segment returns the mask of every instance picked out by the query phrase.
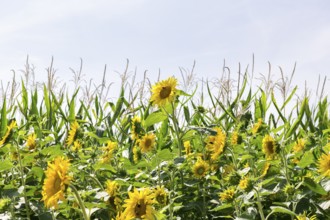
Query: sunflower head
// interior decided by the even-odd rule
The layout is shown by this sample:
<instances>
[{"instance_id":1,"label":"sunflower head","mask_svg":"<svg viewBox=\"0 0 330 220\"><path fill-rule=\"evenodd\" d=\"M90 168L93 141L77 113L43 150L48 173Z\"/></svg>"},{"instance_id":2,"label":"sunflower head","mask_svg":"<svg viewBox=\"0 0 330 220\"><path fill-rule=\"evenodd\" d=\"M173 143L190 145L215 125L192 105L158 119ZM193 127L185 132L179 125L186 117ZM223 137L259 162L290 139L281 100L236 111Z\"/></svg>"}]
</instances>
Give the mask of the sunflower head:
<instances>
[{"instance_id":1,"label":"sunflower head","mask_svg":"<svg viewBox=\"0 0 330 220\"><path fill-rule=\"evenodd\" d=\"M318 168L318 170L321 175L325 177L330 177L330 153L326 154L321 154L323 155L319 158L318 163L319 170Z\"/></svg>"},{"instance_id":2,"label":"sunflower head","mask_svg":"<svg viewBox=\"0 0 330 220\"><path fill-rule=\"evenodd\" d=\"M154 196L157 203L161 205L165 205L167 202L167 192L165 190L164 186L157 186L154 190Z\"/></svg>"},{"instance_id":3,"label":"sunflower head","mask_svg":"<svg viewBox=\"0 0 330 220\"><path fill-rule=\"evenodd\" d=\"M58 202L59 200L63 201L65 199L64 197L64 193L67 185L68 186L69 185L71 178L68 174L68 169L69 171L70 164L69 160L65 159L62 157L56 157L53 162L48 163L48 166L46 171L45 172L46 176L42 189L42 194L44 203L47 208L52 208L50 207L58 208Z\"/></svg>"},{"instance_id":4,"label":"sunflower head","mask_svg":"<svg viewBox=\"0 0 330 220\"><path fill-rule=\"evenodd\" d=\"M75 140L72 147L72 150L76 152L77 151L79 151L82 147L81 142L79 140Z\"/></svg>"},{"instance_id":5,"label":"sunflower head","mask_svg":"<svg viewBox=\"0 0 330 220\"><path fill-rule=\"evenodd\" d=\"M156 137L155 134L151 133L145 135L140 139L139 144L139 146L141 150L142 153L146 153L152 151L154 149L155 145L155 141Z\"/></svg>"},{"instance_id":6,"label":"sunflower head","mask_svg":"<svg viewBox=\"0 0 330 220\"><path fill-rule=\"evenodd\" d=\"M109 198L109 202L112 207L117 210L121 210L121 201L122 201L119 196L119 192L120 188L119 184L115 181L107 180L106 183L106 191L110 197Z\"/></svg>"},{"instance_id":7,"label":"sunflower head","mask_svg":"<svg viewBox=\"0 0 330 220\"><path fill-rule=\"evenodd\" d=\"M118 143L117 142L109 141L108 141L106 146L105 146L102 148L103 152L101 159L102 164L103 163L106 163L110 161L113 157L113 154L118 147Z\"/></svg>"},{"instance_id":8,"label":"sunflower head","mask_svg":"<svg viewBox=\"0 0 330 220\"><path fill-rule=\"evenodd\" d=\"M158 107L162 107L169 103L173 102L176 96L177 90L176 85L177 87L177 79L173 77L170 77L166 80L164 80L157 83L153 86L152 87L152 94L151 99L150 101L154 104L152 105L157 105Z\"/></svg>"},{"instance_id":9,"label":"sunflower head","mask_svg":"<svg viewBox=\"0 0 330 220\"><path fill-rule=\"evenodd\" d=\"M295 191L295 187L291 184L286 184L286 185L283 190L285 194L286 193L288 195L293 195Z\"/></svg>"},{"instance_id":10,"label":"sunflower head","mask_svg":"<svg viewBox=\"0 0 330 220\"><path fill-rule=\"evenodd\" d=\"M209 164L205 161L203 159L199 158L192 168L193 174L194 172L195 177L200 178L204 177L207 173L209 170Z\"/></svg>"},{"instance_id":11,"label":"sunflower head","mask_svg":"<svg viewBox=\"0 0 330 220\"><path fill-rule=\"evenodd\" d=\"M235 192L235 188L233 187L231 187L229 188L224 191L220 193L219 192L219 197L222 202L230 202L234 200Z\"/></svg>"},{"instance_id":12,"label":"sunflower head","mask_svg":"<svg viewBox=\"0 0 330 220\"><path fill-rule=\"evenodd\" d=\"M34 150L36 146L36 134L34 133L30 133L32 134L28 135L26 142L26 146L27 146L29 150Z\"/></svg>"},{"instance_id":13,"label":"sunflower head","mask_svg":"<svg viewBox=\"0 0 330 220\"><path fill-rule=\"evenodd\" d=\"M300 152L301 151L305 148L306 142L307 142L306 139L300 138L296 141L296 142L294 146L293 147L293 152L296 153Z\"/></svg>"},{"instance_id":14,"label":"sunflower head","mask_svg":"<svg viewBox=\"0 0 330 220\"><path fill-rule=\"evenodd\" d=\"M211 135L206 138L206 147L209 152L211 155L211 160L217 160L224 150L225 145L226 141L226 135L222 130L221 128L217 127L213 129L216 131L216 135Z\"/></svg>"},{"instance_id":15,"label":"sunflower head","mask_svg":"<svg viewBox=\"0 0 330 220\"><path fill-rule=\"evenodd\" d=\"M260 118L259 118L257 123L254 124L252 128L252 131L251 131L253 135L256 135L259 131L263 123L263 120Z\"/></svg>"},{"instance_id":16,"label":"sunflower head","mask_svg":"<svg viewBox=\"0 0 330 220\"><path fill-rule=\"evenodd\" d=\"M247 176L244 177L240 180L239 185L238 185L240 189L246 192L250 192L248 191L252 190L253 186L251 179Z\"/></svg>"},{"instance_id":17,"label":"sunflower head","mask_svg":"<svg viewBox=\"0 0 330 220\"><path fill-rule=\"evenodd\" d=\"M140 148L138 146L134 145L132 152L133 152L133 159L134 163L138 163L142 156Z\"/></svg>"},{"instance_id":18,"label":"sunflower head","mask_svg":"<svg viewBox=\"0 0 330 220\"><path fill-rule=\"evenodd\" d=\"M190 141L184 141L184 146L185 152L187 156L191 154L191 146Z\"/></svg>"},{"instance_id":19,"label":"sunflower head","mask_svg":"<svg viewBox=\"0 0 330 220\"><path fill-rule=\"evenodd\" d=\"M78 131L80 127L77 121L75 119L75 121L71 123L69 132L68 133L67 141L66 142L69 147L72 143L73 144L77 137Z\"/></svg>"},{"instance_id":20,"label":"sunflower head","mask_svg":"<svg viewBox=\"0 0 330 220\"><path fill-rule=\"evenodd\" d=\"M273 137L269 135L267 135L263 138L262 143L262 149L265 154L267 158L273 158L273 157L276 153L276 145L275 141Z\"/></svg>"},{"instance_id":21,"label":"sunflower head","mask_svg":"<svg viewBox=\"0 0 330 220\"><path fill-rule=\"evenodd\" d=\"M303 213L296 216L296 220L317 220L317 216L315 215L307 215L306 211L303 212Z\"/></svg>"},{"instance_id":22,"label":"sunflower head","mask_svg":"<svg viewBox=\"0 0 330 220\"><path fill-rule=\"evenodd\" d=\"M13 129L17 127L16 120L11 120L10 124L7 127L7 128L6 132L0 141L0 148L3 145L7 143L11 136L13 132L12 133Z\"/></svg>"},{"instance_id":23,"label":"sunflower head","mask_svg":"<svg viewBox=\"0 0 330 220\"><path fill-rule=\"evenodd\" d=\"M125 219L137 219L135 218L143 219L147 219L154 220L155 218L155 214L156 212L152 205L155 203L154 199L154 195L150 189L146 188L140 190L134 189L134 191L128 193L129 197L129 198L125 200L125 204L122 206L126 208L123 214L125 217Z\"/></svg>"},{"instance_id":24,"label":"sunflower head","mask_svg":"<svg viewBox=\"0 0 330 220\"><path fill-rule=\"evenodd\" d=\"M230 141L231 145L235 145L240 144L240 137L238 132L236 131L235 131L231 134L231 138Z\"/></svg>"},{"instance_id":25,"label":"sunflower head","mask_svg":"<svg viewBox=\"0 0 330 220\"><path fill-rule=\"evenodd\" d=\"M137 116L134 116L131 122L131 136L132 140L134 140L138 139L142 129L141 124L141 118Z\"/></svg>"}]
</instances>

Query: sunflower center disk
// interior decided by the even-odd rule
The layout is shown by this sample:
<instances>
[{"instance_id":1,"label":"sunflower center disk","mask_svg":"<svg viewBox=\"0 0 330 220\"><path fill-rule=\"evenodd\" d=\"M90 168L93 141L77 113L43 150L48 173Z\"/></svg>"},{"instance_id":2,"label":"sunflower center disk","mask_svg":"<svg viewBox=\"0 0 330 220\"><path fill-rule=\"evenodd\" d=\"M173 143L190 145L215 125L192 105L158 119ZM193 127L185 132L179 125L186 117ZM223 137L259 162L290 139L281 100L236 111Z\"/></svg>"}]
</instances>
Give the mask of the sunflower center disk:
<instances>
[{"instance_id":1,"label":"sunflower center disk","mask_svg":"<svg viewBox=\"0 0 330 220\"><path fill-rule=\"evenodd\" d=\"M54 181L54 185L53 186L55 191L57 192L61 190L61 180L59 176L56 176L55 180Z\"/></svg>"},{"instance_id":2,"label":"sunflower center disk","mask_svg":"<svg viewBox=\"0 0 330 220\"><path fill-rule=\"evenodd\" d=\"M171 87L169 86L165 86L167 87L162 87L161 91L160 92L160 97L161 99L165 99L168 98L171 92Z\"/></svg>"},{"instance_id":3,"label":"sunflower center disk","mask_svg":"<svg viewBox=\"0 0 330 220\"><path fill-rule=\"evenodd\" d=\"M141 200L140 200L138 204L136 206L134 212L135 210L136 217L140 218L141 217L146 214L146 205L143 199Z\"/></svg>"},{"instance_id":4,"label":"sunflower center disk","mask_svg":"<svg viewBox=\"0 0 330 220\"><path fill-rule=\"evenodd\" d=\"M149 139L146 139L145 143L145 147L147 148L151 148L150 147L152 143L153 142Z\"/></svg>"}]
</instances>

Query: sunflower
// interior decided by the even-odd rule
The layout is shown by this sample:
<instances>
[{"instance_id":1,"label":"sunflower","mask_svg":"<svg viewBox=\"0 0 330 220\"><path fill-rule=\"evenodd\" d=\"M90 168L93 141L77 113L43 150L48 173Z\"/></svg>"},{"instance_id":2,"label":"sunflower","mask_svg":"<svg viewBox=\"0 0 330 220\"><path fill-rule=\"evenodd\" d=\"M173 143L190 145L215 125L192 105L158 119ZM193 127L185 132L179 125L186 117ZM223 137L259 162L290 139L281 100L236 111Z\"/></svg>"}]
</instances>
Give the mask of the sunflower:
<instances>
[{"instance_id":1,"label":"sunflower","mask_svg":"<svg viewBox=\"0 0 330 220\"><path fill-rule=\"evenodd\" d=\"M6 143L7 143L8 140L11 135L13 128L15 128L17 126L16 121L17 120L12 120L8 126L7 125L7 130L5 134L0 141L0 147Z\"/></svg>"},{"instance_id":2,"label":"sunflower","mask_svg":"<svg viewBox=\"0 0 330 220\"><path fill-rule=\"evenodd\" d=\"M283 190L285 194L286 193L288 195L293 195L295 191L295 189L294 185L287 183Z\"/></svg>"},{"instance_id":3,"label":"sunflower","mask_svg":"<svg viewBox=\"0 0 330 220\"><path fill-rule=\"evenodd\" d=\"M254 124L252 128L252 133L253 135L257 134L263 122L264 121L260 118L259 118L257 123Z\"/></svg>"},{"instance_id":4,"label":"sunflower","mask_svg":"<svg viewBox=\"0 0 330 220\"><path fill-rule=\"evenodd\" d=\"M276 153L276 145L275 141L273 137L269 135L267 135L263 138L262 143L262 148L264 149L262 149L265 154L267 158L273 158L273 157Z\"/></svg>"},{"instance_id":5,"label":"sunflower","mask_svg":"<svg viewBox=\"0 0 330 220\"><path fill-rule=\"evenodd\" d=\"M187 156L191 154L191 146L190 141L184 141L184 146L185 152Z\"/></svg>"},{"instance_id":6,"label":"sunflower","mask_svg":"<svg viewBox=\"0 0 330 220\"><path fill-rule=\"evenodd\" d=\"M30 133L32 134L28 135L26 142L26 146L27 146L29 150L34 150L36 146L36 134L34 133Z\"/></svg>"},{"instance_id":7,"label":"sunflower","mask_svg":"<svg viewBox=\"0 0 330 220\"><path fill-rule=\"evenodd\" d=\"M119 184L115 181L107 180L106 183L106 189L105 189L109 196L110 196L109 201L112 206L117 210L120 210L121 208L121 206L120 205L122 200L120 198L118 194L120 188Z\"/></svg>"},{"instance_id":8,"label":"sunflower","mask_svg":"<svg viewBox=\"0 0 330 220\"><path fill-rule=\"evenodd\" d=\"M159 204L163 205L167 203L167 192L165 190L164 186L157 186L154 190L154 197L155 199L158 203Z\"/></svg>"},{"instance_id":9,"label":"sunflower","mask_svg":"<svg viewBox=\"0 0 330 220\"><path fill-rule=\"evenodd\" d=\"M118 143L117 142L109 141L108 141L106 146L102 148L103 152L102 158L101 159L102 163L106 163L110 161L110 160L113 156L114 151L117 149L118 145Z\"/></svg>"},{"instance_id":10,"label":"sunflower","mask_svg":"<svg viewBox=\"0 0 330 220\"><path fill-rule=\"evenodd\" d=\"M296 219L299 220L317 220L317 216L316 215L312 215L311 217L311 215L307 215L306 211L304 211L303 214L300 214L296 216Z\"/></svg>"},{"instance_id":11,"label":"sunflower","mask_svg":"<svg viewBox=\"0 0 330 220\"><path fill-rule=\"evenodd\" d=\"M69 185L71 178L68 174L68 170L70 166L70 164L69 160L65 159L62 157L56 157L52 163L49 162L48 165L47 169L45 172L46 177L42 188L42 194L43 198L42 199L44 202L46 207L49 208L54 207L56 210L58 207L58 202L59 200L63 201L65 199L64 196L64 192L67 186Z\"/></svg>"},{"instance_id":12,"label":"sunflower","mask_svg":"<svg viewBox=\"0 0 330 220\"><path fill-rule=\"evenodd\" d=\"M139 147L135 145L134 146L132 152L133 150L133 159L134 163L138 163L138 162L141 158L141 151Z\"/></svg>"},{"instance_id":13,"label":"sunflower","mask_svg":"<svg viewBox=\"0 0 330 220\"><path fill-rule=\"evenodd\" d=\"M219 197L222 202L229 202L233 201L235 194L235 188L233 187L231 187L229 188L224 191L220 193L219 192Z\"/></svg>"},{"instance_id":14,"label":"sunflower","mask_svg":"<svg viewBox=\"0 0 330 220\"><path fill-rule=\"evenodd\" d=\"M157 105L159 107L165 106L168 103L174 102L173 101L176 95L177 89L176 90L177 83L177 79L173 77L170 77L166 80L164 80L157 83L153 86L152 87L152 95L150 101L151 101L153 105Z\"/></svg>"},{"instance_id":15,"label":"sunflower","mask_svg":"<svg viewBox=\"0 0 330 220\"><path fill-rule=\"evenodd\" d=\"M318 162L319 164L319 168L318 170L321 174L321 175L326 177L330 177L330 153L326 154L321 154L323 155L319 158Z\"/></svg>"},{"instance_id":16,"label":"sunflower","mask_svg":"<svg viewBox=\"0 0 330 220\"><path fill-rule=\"evenodd\" d=\"M79 125L77 121L75 119L75 121L71 123L70 128L70 129L67 140L67 145L69 145L73 144L77 136L78 131L79 127Z\"/></svg>"},{"instance_id":17,"label":"sunflower","mask_svg":"<svg viewBox=\"0 0 330 220\"><path fill-rule=\"evenodd\" d=\"M192 170L194 174L197 178L201 178L205 176L209 169L209 164L207 162L200 158L199 157L197 161L192 168Z\"/></svg>"},{"instance_id":18,"label":"sunflower","mask_svg":"<svg viewBox=\"0 0 330 220\"><path fill-rule=\"evenodd\" d=\"M266 162L264 165L261 176L263 177L266 176L271 165L269 162Z\"/></svg>"},{"instance_id":19,"label":"sunflower","mask_svg":"<svg viewBox=\"0 0 330 220\"><path fill-rule=\"evenodd\" d=\"M156 137L155 134L151 133L144 135L139 142L139 145L142 153L146 153L152 150L153 150L153 149L155 145L155 141Z\"/></svg>"},{"instance_id":20,"label":"sunflower","mask_svg":"<svg viewBox=\"0 0 330 220\"><path fill-rule=\"evenodd\" d=\"M141 118L137 116L134 116L131 122L131 136L132 140L135 140L139 138L139 134L141 129Z\"/></svg>"},{"instance_id":21,"label":"sunflower","mask_svg":"<svg viewBox=\"0 0 330 220\"><path fill-rule=\"evenodd\" d=\"M301 138L299 138L293 147L293 151L296 153L300 152L301 151L305 148L306 140Z\"/></svg>"},{"instance_id":22,"label":"sunflower","mask_svg":"<svg viewBox=\"0 0 330 220\"><path fill-rule=\"evenodd\" d=\"M154 199L154 195L151 191L151 190L147 188L139 190L135 189L134 188L134 192L128 192L129 198L125 200L125 204L122 206L126 208L123 214L126 220L127 219L137 219L135 218L152 220L156 219L155 216L156 212L152 205L155 203Z\"/></svg>"},{"instance_id":23,"label":"sunflower","mask_svg":"<svg viewBox=\"0 0 330 220\"><path fill-rule=\"evenodd\" d=\"M73 144L72 149L74 151L79 151L80 150L82 146L79 140L75 140Z\"/></svg>"},{"instance_id":24,"label":"sunflower","mask_svg":"<svg viewBox=\"0 0 330 220\"><path fill-rule=\"evenodd\" d=\"M239 188L242 190L247 192L251 190L253 187L251 180L249 177L246 176L242 178L239 183Z\"/></svg>"},{"instance_id":25,"label":"sunflower","mask_svg":"<svg viewBox=\"0 0 330 220\"><path fill-rule=\"evenodd\" d=\"M214 136L212 135L207 137L206 140L206 146L207 150L211 153L211 160L216 160L223 151L225 146L226 136L226 135L222 130L221 128L217 127L213 129L218 133Z\"/></svg>"}]
</instances>

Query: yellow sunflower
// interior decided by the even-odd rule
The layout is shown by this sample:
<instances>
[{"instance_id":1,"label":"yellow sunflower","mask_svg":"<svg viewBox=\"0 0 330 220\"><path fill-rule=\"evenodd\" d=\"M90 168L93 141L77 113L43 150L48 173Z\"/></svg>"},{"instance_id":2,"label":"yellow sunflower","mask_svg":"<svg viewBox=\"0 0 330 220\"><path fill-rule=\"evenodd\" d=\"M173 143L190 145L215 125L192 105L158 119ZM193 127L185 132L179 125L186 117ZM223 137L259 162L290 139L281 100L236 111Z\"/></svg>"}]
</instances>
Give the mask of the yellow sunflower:
<instances>
[{"instance_id":1,"label":"yellow sunflower","mask_svg":"<svg viewBox=\"0 0 330 220\"><path fill-rule=\"evenodd\" d=\"M58 202L59 200L63 201L65 199L64 196L64 192L67 186L69 185L71 178L68 174L69 166L70 168L70 163L68 159L64 159L63 157L56 157L52 163L49 162L48 165L47 169L45 172L46 177L42 188L42 196L43 196L42 200L43 200L46 207L49 208L54 207L56 210L58 207Z\"/></svg>"},{"instance_id":2,"label":"yellow sunflower","mask_svg":"<svg viewBox=\"0 0 330 220\"><path fill-rule=\"evenodd\" d=\"M307 215L306 211L304 211L303 214L300 214L296 216L296 220L317 220L317 216L315 215Z\"/></svg>"},{"instance_id":3,"label":"yellow sunflower","mask_svg":"<svg viewBox=\"0 0 330 220\"><path fill-rule=\"evenodd\" d=\"M154 197L155 199L158 203L159 204L163 205L167 203L167 192L165 190L164 186L157 186L154 190Z\"/></svg>"},{"instance_id":4,"label":"yellow sunflower","mask_svg":"<svg viewBox=\"0 0 330 220\"><path fill-rule=\"evenodd\" d=\"M245 191L249 191L251 190L253 186L252 185L251 179L247 176L246 176L242 178L239 183L239 187L240 189Z\"/></svg>"},{"instance_id":5,"label":"yellow sunflower","mask_svg":"<svg viewBox=\"0 0 330 220\"><path fill-rule=\"evenodd\" d=\"M267 161L264 166L262 172L261 176L263 177L266 176L271 165L268 161Z\"/></svg>"},{"instance_id":6,"label":"yellow sunflower","mask_svg":"<svg viewBox=\"0 0 330 220\"><path fill-rule=\"evenodd\" d=\"M319 158L318 162L319 164L319 168L318 170L321 174L321 175L326 177L330 177L330 153L326 154L321 154L323 155Z\"/></svg>"},{"instance_id":7,"label":"yellow sunflower","mask_svg":"<svg viewBox=\"0 0 330 220\"><path fill-rule=\"evenodd\" d=\"M207 137L206 140L206 146L207 150L211 153L211 160L215 160L219 158L219 156L224 150L226 138L226 134L223 132L221 128L217 127L213 129L218 133L214 136L212 135Z\"/></svg>"},{"instance_id":8,"label":"yellow sunflower","mask_svg":"<svg viewBox=\"0 0 330 220\"><path fill-rule=\"evenodd\" d=\"M265 154L267 158L273 158L273 157L276 153L276 145L275 141L273 137L267 134L263 139L262 142L262 149Z\"/></svg>"},{"instance_id":9,"label":"yellow sunflower","mask_svg":"<svg viewBox=\"0 0 330 220\"><path fill-rule=\"evenodd\" d=\"M177 79L173 77L170 77L166 80L164 80L157 83L153 86L152 87L152 95L150 101L151 101L153 105L157 105L159 107L165 106L168 103L172 103L175 98L177 90L176 85L177 87Z\"/></svg>"},{"instance_id":10,"label":"yellow sunflower","mask_svg":"<svg viewBox=\"0 0 330 220\"><path fill-rule=\"evenodd\" d=\"M306 140L301 138L299 138L293 147L293 151L296 153L300 152L301 151L305 148Z\"/></svg>"},{"instance_id":11,"label":"yellow sunflower","mask_svg":"<svg viewBox=\"0 0 330 220\"><path fill-rule=\"evenodd\" d=\"M252 133L253 135L257 134L263 122L264 121L260 118L259 118L257 123L254 124L252 128Z\"/></svg>"},{"instance_id":12,"label":"yellow sunflower","mask_svg":"<svg viewBox=\"0 0 330 220\"><path fill-rule=\"evenodd\" d=\"M135 140L139 138L140 129L141 125L141 118L137 116L134 116L131 122L131 136L132 140Z\"/></svg>"},{"instance_id":13,"label":"yellow sunflower","mask_svg":"<svg viewBox=\"0 0 330 220\"><path fill-rule=\"evenodd\" d=\"M80 126L79 125L77 121L75 120L72 124L71 122L70 129L67 140L67 145L69 145L73 144L77 136L77 133Z\"/></svg>"},{"instance_id":14,"label":"yellow sunflower","mask_svg":"<svg viewBox=\"0 0 330 220\"><path fill-rule=\"evenodd\" d=\"M109 141L108 141L106 146L102 148L103 152L103 154L101 160L102 163L106 163L110 161L110 160L113 156L114 151L118 148L118 144L117 142Z\"/></svg>"},{"instance_id":15,"label":"yellow sunflower","mask_svg":"<svg viewBox=\"0 0 330 220\"><path fill-rule=\"evenodd\" d=\"M151 133L144 135L139 142L139 145L142 153L146 153L152 150L155 146L155 141L156 137L155 134Z\"/></svg>"},{"instance_id":16,"label":"yellow sunflower","mask_svg":"<svg viewBox=\"0 0 330 220\"><path fill-rule=\"evenodd\" d=\"M0 141L0 147L5 144L8 140L8 139L10 136L13 129L14 128L17 126L16 121L17 120L12 120L8 126L7 125L7 130L5 134Z\"/></svg>"},{"instance_id":17,"label":"yellow sunflower","mask_svg":"<svg viewBox=\"0 0 330 220\"><path fill-rule=\"evenodd\" d=\"M106 183L106 189L105 189L109 196L110 196L109 201L112 206L117 210L121 210L121 201L122 201L119 196L119 192L118 194L120 188L119 184L115 181L107 180Z\"/></svg>"},{"instance_id":18,"label":"yellow sunflower","mask_svg":"<svg viewBox=\"0 0 330 220\"><path fill-rule=\"evenodd\" d=\"M235 188L233 187L231 187L229 188L224 191L220 193L219 192L219 197L222 202L229 202L233 201L235 194Z\"/></svg>"},{"instance_id":19,"label":"yellow sunflower","mask_svg":"<svg viewBox=\"0 0 330 220\"><path fill-rule=\"evenodd\" d=\"M194 174L197 178L201 178L205 176L209 169L209 164L207 162L200 158L199 157L197 161L192 168L192 170Z\"/></svg>"},{"instance_id":20,"label":"yellow sunflower","mask_svg":"<svg viewBox=\"0 0 330 220\"><path fill-rule=\"evenodd\" d=\"M134 192L128 192L129 198L125 200L125 204L122 206L126 208L123 214L125 217L125 219L137 219L135 218L152 220L156 219L155 216L156 212L152 205L155 203L154 199L154 195L150 189L147 188L139 190L135 189L134 188Z\"/></svg>"},{"instance_id":21,"label":"yellow sunflower","mask_svg":"<svg viewBox=\"0 0 330 220\"><path fill-rule=\"evenodd\" d=\"M141 158L141 151L139 147L135 145L135 147L134 145L132 152L133 150L133 159L134 163L138 163L138 162Z\"/></svg>"},{"instance_id":22,"label":"yellow sunflower","mask_svg":"<svg viewBox=\"0 0 330 220\"><path fill-rule=\"evenodd\" d=\"M187 156L191 154L191 146L190 141L184 141L184 146L185 152Z\"/></svg>"},{"instance_id":23,"label":"yellow sunflower","mask_svg":"<svg viewBox=\"0 0 330 220\"><path fill-rule=\"evenodd\" d=\"M72 149L74 151L79 151L80 150L82 146L79 140L75 140L73 144Z\"/></svg>"},{"instance_id":24,"label":"yellow sunflower","mask_svg":"<svg viewBox=\"0 0 330 220\"><path fill-rule=\"evenodd\" d=\"M34 133L30 133L32 134L28 135L26 142L26 146L27 146L29 150L31 150L35 149L36 145L36 134Z\"/></svg>"}]
</instances>

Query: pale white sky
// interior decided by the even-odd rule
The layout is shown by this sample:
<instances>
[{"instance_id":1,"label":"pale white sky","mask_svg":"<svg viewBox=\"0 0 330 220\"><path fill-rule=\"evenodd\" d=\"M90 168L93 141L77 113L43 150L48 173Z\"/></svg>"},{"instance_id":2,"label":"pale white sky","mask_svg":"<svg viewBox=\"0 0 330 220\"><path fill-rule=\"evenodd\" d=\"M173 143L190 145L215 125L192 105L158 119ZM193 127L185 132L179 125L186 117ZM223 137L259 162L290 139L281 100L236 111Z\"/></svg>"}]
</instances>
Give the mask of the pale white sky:
<instances>
[{"instance_id":1,"label":"pale white sky","mask_svg":"<svg viewBox=\"0 0 330 220\"><path fill-rule=\"evenodd\" d=\"M141 77L146 69L151 78L157 74L160 68L163 77L180 74L178 67L191 68L194 60L196 60L196 73L198 77L220 77L224 58L233 72L237 72L238 62L244 67L252 62L252 54L255 54L255 75L268 73L268 60L273 66L273 73L279 76L278 65L289 75L296 61L297 67L294 82L302 88L306 79L311 88L316 86L318 75L330 77L330 0L284 0L272 1L268 0L240 1L208 0L168 0L164 1L156 0L69 0L65 1L37 0L16 0L0 2L0 78L6 81L11 75L11 69L18 70L23 68L27 54L30 58L30 62L36 66L37 80L47 79L45 68L49 65L52 55L54 59L54 65L60 78L66 81L73 77L69 67L78 69L81 57L84 61L83 72L87 78L93 77L101 81L104 65L108 65L108 81L116 81L118 77L116 71L122 71L125 67L126 59L130 59L130 70L137 68L137 73Z\"/></svg>"}]
</instances>

